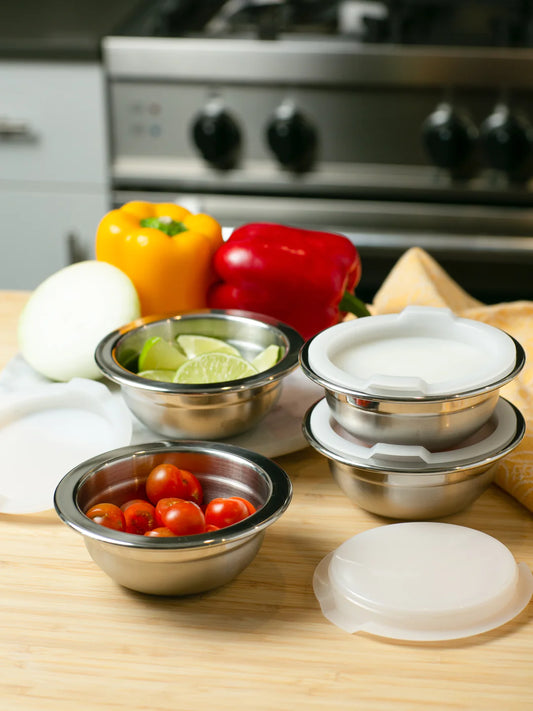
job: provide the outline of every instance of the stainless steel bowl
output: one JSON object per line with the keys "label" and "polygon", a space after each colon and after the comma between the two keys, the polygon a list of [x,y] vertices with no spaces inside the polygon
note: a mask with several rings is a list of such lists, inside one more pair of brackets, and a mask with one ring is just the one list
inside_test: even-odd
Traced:
{"label": "stainless steel bowl", "polygon": [[[202,310],[162,319],[147,318],[138,320],[107,335],[98,345],[95,354],[97,364],[103,374],[120,386],[126,403],[133,413],[152,431],[167,438],[220,439],[240,434],[256,426],[275,405],[280,396],[283,378],[298,366],[298,353],[303,341],[300,335],[290,327],[274,319],[241,311]],[[136,360],[144,342],[151,337],[158,336],[171,340],[183,333],[204,335],[223,339],[238,348],[245,358],[251,359],[269,345],[276,344],[282,348],[283,356],[275,366],[256,375],[228,382],[203,385],[184,385],[152,381],[135,374]]]}
{"label": "stainless steel bowl", "polygon": [[473,503],[493,481],[498,463],[519,444],[525,433],[525,420],[519,410],[509,403],[516,417],[516,431],[511,440],[498,451],[480,459],[450,466],[428,466],[423,470],[411,470],[405,465],[400,468],[397,464],[373,466],[360,461],[355,462],[348,457],[333,453],[318,440],[310,425],[313,406],[306,413],[303,424],[304,435],[311,445],[327,458],[332,476],[345,495],[353,502],[369,512],[394,519],[420,520],[444,517],[461,511]]}
{"label": "stainless steel bowl", "polygon": [[519,374],[525,363],[525,352],[521,345],[513,338],[516,351],[516,360],[513,368],[506,376],[487,386],[475,390],[444,396],[402,398],[390,396],[377,396],[340,386],[322,378],[310,367],[308,354],[311,340],[301,348],[300,359],[301,367],[306,376],[323,387],[332,414],[339,424],[351,434],[366,441],[396,444],[416,444],[432,449],[446,449],[459,443],[482,427],[488,420],[497,404],[501,388]]}
{"label": "stainless steel bowl", "polygon": [[[202,592],[228,583],[248,566],[260,548],[266,529],[278,519],[290,504],[293,486],[284,470],[267,458],[240,448],[224,444],[183,441],[154,443],[117,449],[88,460],[67,473],[56,488],[54,500],[56,511],[63,521],[83,536],[89,554],[99,567],[117,583],[140,592],[159,595],[184,595]],[[112,530],[95,523],[84,514],[92,505],[104,501],[120,504],[130,499],[144,495],[144,484],[150,469],[163,462],[171,462],[194,473],[202,484],[206,499],[236,495],[248,498],[258,510],[246,519],[230,527],[210,533],[168,538],[153,538]]]}

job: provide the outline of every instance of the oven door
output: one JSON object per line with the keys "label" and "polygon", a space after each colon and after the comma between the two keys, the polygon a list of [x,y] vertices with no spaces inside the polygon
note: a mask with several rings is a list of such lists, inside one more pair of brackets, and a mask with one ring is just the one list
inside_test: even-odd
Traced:
{"label": "oven door", "polygon": [[406,202],[345,200],[330,198],[319,199],[302,197],[228,195],[212,193],[205,194],[127,190],[114,192],[114,204],[118,206],[130,200],[169,201],[183,205],[193,212],[204,212],[213,216],[225,227],[226,235],[233,227],[250,222],[265,221],[342,233],[348,236],[358,248],[363,262],[363,276],[357,293],[369,302],[400,255],[412,246],[422,247],[431,254],[462,287],[478,299],[487,303],[512,300],[533,299],[533,209],[528,207],[480,206]]}

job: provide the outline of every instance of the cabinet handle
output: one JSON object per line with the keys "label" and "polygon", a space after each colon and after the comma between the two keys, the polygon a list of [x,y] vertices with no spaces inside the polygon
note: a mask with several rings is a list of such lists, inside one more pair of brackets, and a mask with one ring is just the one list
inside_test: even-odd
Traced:
{"label": "cabinet handle", "polygon": [[0,140],[19,139],[31,140],[36,137],[30,126],[26,121],[6,118],[7,117],[0,117]]}

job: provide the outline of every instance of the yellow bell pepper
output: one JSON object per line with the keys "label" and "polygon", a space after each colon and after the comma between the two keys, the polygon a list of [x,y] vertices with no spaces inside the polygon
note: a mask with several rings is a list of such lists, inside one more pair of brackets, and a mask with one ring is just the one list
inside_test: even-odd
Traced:
{"label": "yellow bell pepper", "polygon": [[207,290],[215,279],[212,263],[213,255],[223,242],[221,226],[214,218],[204,214],[193,214],[183,207],[170,203],[156,203],[132,201],[105,215],[98,226],[96,236],[96,258],[119,268],[131,279],[139,295],[142,315],[168,315],[206,307]]}

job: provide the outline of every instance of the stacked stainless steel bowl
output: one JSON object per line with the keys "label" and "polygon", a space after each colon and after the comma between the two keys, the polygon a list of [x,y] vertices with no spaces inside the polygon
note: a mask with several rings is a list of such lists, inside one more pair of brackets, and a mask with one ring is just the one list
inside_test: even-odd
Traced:
{"label": "stacked stainless steel bowl", "polygon": [[480,322],[457,317],[450,310],[425,307],[408,307],[401,313],[347,321],[320,333],[305,344],[300,353],[300,362],[305,375],[324,388],[325,397],[307,411],[303,426],[305,435],[312,446],[327,457],[333,477],[347,496],[363,508],[377,514],[400,519],[421,519],[446,516],[469,506],[493,480],[497,463],[519,444],[526,432],[522,413],[500,395],[501,388],[518,376],[525,363],[525,354],[520,344],[505,332]]}

